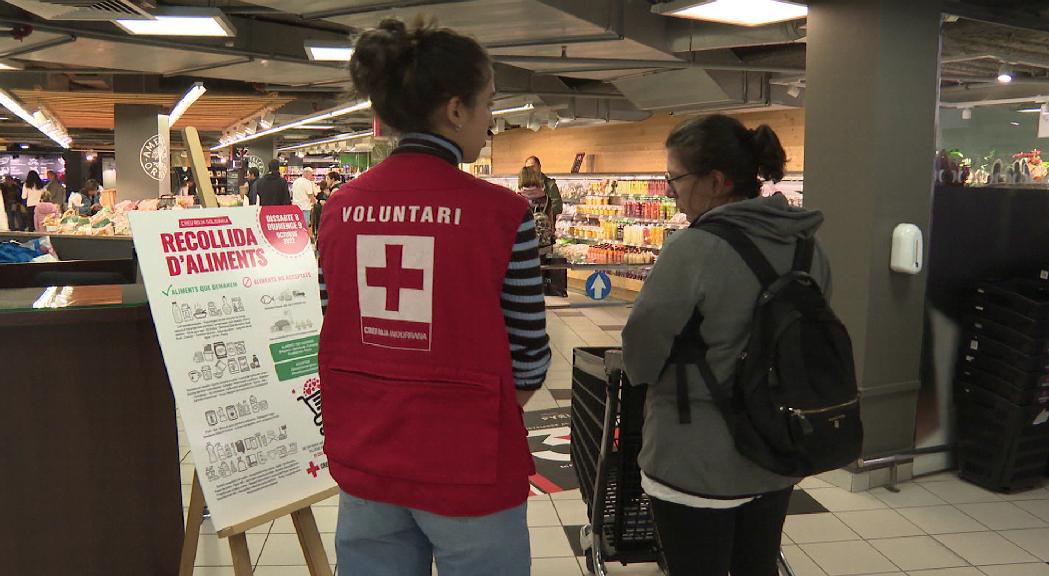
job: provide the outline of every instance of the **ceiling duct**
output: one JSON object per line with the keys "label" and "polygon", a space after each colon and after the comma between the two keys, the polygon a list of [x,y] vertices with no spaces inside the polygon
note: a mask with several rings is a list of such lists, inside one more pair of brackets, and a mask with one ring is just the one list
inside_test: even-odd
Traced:
{"label": "ceiling duct", "polygon": [[48,20],[81,21],[109,21],[119,19],[147,19],[151,18],[149,10],[156,7],[156,3],[148,0],[49,0],[45,1],[29,0],[7,0],[8,3]]}
{"label": "ceiling duct", "polygon": [[696,68],[660,72],[629,78],[614,80],[613,84],[638,108],[643,110],[667,112],[680,111],[710,111],[760,107],[769,105],[769,92],[768,75],[763,73],[722,71],[706,71]]}

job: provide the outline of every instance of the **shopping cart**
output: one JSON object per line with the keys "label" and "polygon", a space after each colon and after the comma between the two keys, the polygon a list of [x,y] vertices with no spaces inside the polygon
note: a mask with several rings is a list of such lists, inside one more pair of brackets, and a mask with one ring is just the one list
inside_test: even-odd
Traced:
{"label": "shopping cart", "polygon": [[[580,531],[580,542],[589,572],[603,576],[607,575],[605,562],[619,562],[624,565],[635,563],[657,563],[666,574],[647,495],[643,492],[637,459],[641,446],[645,388],[630,385],[624,372],[621,349],[606,347],[574,348],[571,415],[571,457],[590,520]],[[778,571],[784,576],[795,576],[781,552]]]}

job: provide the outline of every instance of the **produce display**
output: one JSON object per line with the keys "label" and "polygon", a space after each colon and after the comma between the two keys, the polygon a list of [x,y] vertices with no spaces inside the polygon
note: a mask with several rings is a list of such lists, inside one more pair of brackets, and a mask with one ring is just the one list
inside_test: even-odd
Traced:
{"label": "produce display", "polygon": [[[131,236],[131,231],[127,213],[134,211],[178,210],[196,207],[194,196],[168,196],[160,198],[154,198],[137,201],[124,200],[111,207],[104,207],[92,216],[81,215],[74,207],[61,214],[52,214],[43,220],[44,231],[49,233],[94,236]],[[216,198],[220,207],[228,208],[242,206],[242,199],[237,195],[218,195]]]}

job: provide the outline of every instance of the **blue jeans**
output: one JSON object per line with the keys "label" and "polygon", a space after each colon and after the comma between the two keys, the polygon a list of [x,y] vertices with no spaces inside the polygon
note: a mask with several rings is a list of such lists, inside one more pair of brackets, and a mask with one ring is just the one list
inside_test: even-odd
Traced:
{"label": "blue jeans", "polygon": [[338,570],[340,576],[429,576],[435,558],[439,576],[529,576],[531,558],[526,516],[527,505],[480,517],[448,517],[408,508],[362,499],[341,491],[336,539]]}

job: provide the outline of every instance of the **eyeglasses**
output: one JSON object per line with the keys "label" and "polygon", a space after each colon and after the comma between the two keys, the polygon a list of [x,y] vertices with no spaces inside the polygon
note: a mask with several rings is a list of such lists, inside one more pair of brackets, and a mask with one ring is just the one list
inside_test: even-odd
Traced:
{"label": "eyeglasses", "polygon": [[676,181],[684,178],[688,176],[694,175],[694,173],[686,173],[678,176],[672,177],[669,172],[665,172],[664,175],[668,188],[668,192],[669,192],[675,196],[677,196],[678,192],[674,183]]}

